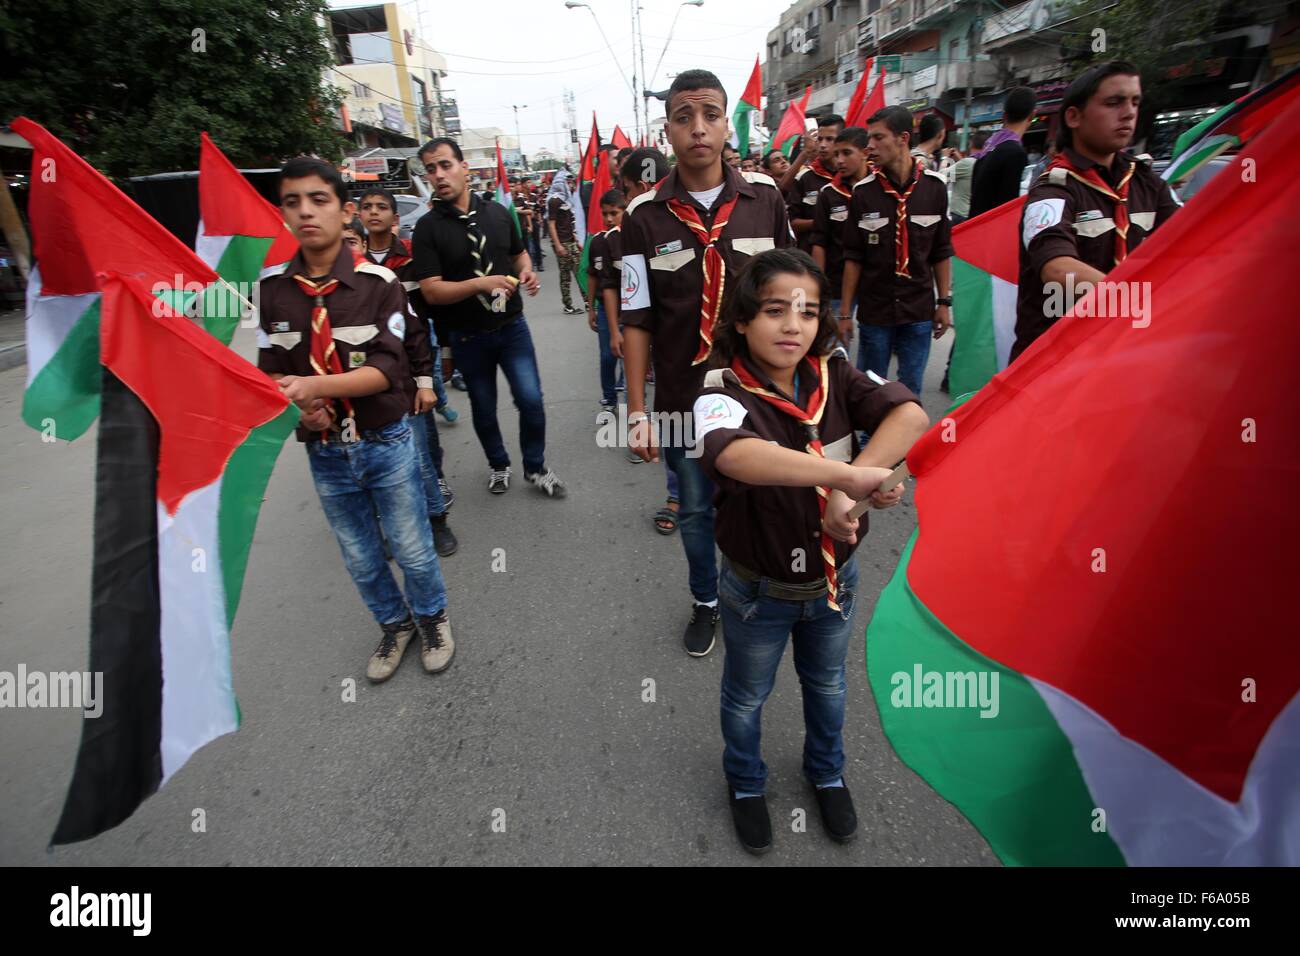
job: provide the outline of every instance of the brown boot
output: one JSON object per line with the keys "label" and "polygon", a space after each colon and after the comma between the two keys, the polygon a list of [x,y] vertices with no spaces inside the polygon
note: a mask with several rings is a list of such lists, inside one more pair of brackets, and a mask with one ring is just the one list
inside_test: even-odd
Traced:
{"label": "brown boot", "polygon": [[385,681],[391,677],[397,669],[407,646],[416,631],[415,623],[409,616],[405,621],[382,625],[383,636],[375,652],[369,660],[366,673],[369,680],[376,683]]}
{"label": "brown boot", "polygon": [[444,609],[434,616],[422,617],[418,619],[422,640],[421,658],[424,669],[429,673],[438,673],[448,668],[454,654],[455,646],[446,610]]}

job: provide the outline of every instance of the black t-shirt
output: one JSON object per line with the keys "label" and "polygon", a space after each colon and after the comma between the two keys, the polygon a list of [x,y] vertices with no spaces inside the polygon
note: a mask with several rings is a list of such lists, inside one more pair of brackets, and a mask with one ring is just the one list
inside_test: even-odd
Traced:
{"label": "black t-shirt", "polygon": [[[477,274],[472,254],[468,226],[459,209],[448,203],[436,201],[431,212],[418,220],[412,240],[413,259],[408,274],[414,282],[435,276],[450,281],[463,281],[475,278]],[[471,194],[470,209],[485,240],[483,255],[492,264],[491,275],[514,275],[513,259],[523,252],[522,239],[508,210],[499,203]],[[502,301],[500,312],[493,309],[494,300],[474,295],[451,305],[430,306],[430,313],[440,331],[489,331],[505,324],[522,313],[521,294],[516,287],[515,293]]]}
{"label": "black t-shirt", "polygon": [[1027,153],[1019,140],[1007,140],[977,160],[972,173],[969,217],[974,217],[1019,197],[1021,176],[1028,161]]}

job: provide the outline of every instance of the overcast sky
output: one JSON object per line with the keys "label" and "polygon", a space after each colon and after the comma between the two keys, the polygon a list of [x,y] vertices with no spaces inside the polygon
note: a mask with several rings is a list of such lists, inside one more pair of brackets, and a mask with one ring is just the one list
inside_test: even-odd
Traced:
{"label": "overcast sky", "polygon": [[[632,95],[628,86],[632,69],[632,0],[588,0],[618,59],[617,68],[589,9],[565,9],[564,0],[472,0],[454,5],[445,0],[409,0],[401,5],[414,16],[419,13],[424,42],[445,55],[449,64],[445,84],[459,104],[462,127],[497,126],[511,136],[516,132],[511,104],[529,107],[518,111],[524,152],[530,155],[543,145],[558,153],[563,153],[564,89],[574,92],[577,124],[584,143],[594,109],[604,136],[618,123],[634,140]],[[681,6],[678,0],[640,0],[646,69],[652,72],[664,49],[675,13],[680,9],[675,31],[650,89],[665,90],[672,74],[691,68],[706,68],[717,74],[728,92],[730,112],[782,11],[791,5],[790,0],[705,0],[703,7]],[[662,103],[650,100],[652,116],[662,116]]]}

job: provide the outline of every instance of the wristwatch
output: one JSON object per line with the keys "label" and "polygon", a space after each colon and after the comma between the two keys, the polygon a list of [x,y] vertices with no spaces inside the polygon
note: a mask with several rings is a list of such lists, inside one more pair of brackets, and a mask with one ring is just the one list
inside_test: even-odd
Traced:
{"label": "wristwatch", "polygon": [[941,297],[937,298],[937,305],[951,307],[952,305],[952,299],[949,295],[949,297]]}

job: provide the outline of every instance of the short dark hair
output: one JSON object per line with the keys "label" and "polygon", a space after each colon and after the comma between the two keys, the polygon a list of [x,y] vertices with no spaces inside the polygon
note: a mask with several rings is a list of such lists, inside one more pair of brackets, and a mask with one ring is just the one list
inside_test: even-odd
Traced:
{"label": "short dark hair", "polygon": [[724,142],[722,149],[724,153],[729,150],[733,153],[740,154],[737,148],[733,146],[728,142]]}
{"label": "short dark hair", "polygon": [[368,187],[358,197],[359,203],[372,196],[379,196],[383,198],[388,202],[391,209],[395,212],[397,211],[397,206],[394,194],[388,189],[381,187]]}
{"label": "short dark hair", "polygon": [[837,144],[843,142],[849,143],[858,149],[865,150],[869,144],[869,134],[865,128],[855,126],[845,128],[836,136],[835,141]]}
{"label": "short dark hair", "polygon": [[1132,62],[1121,60],[1113,60],[1089,68],[1075,78],[1067,89],[1062,99],[1059,110],[1061,118],[1057,135],[1057,146],[1062,149],[1072,147],[1072,131],[1065,121],[1065,113],[1071,108],[1083,109],[1105,79],[1113,75],[1141,76],[1140,71]]}
{"label": "short dark hair", "polygon": [[819,330],[807,355],[816,357],[829,352],[834,346],[838,333],[837,323],[831,305],[833,294],[830,282],[825,273],[806,252],[795,248],[765,250],[748,261],[734,280],[728,280],[720,315],[715,328],[710,364],[714,367],[727,367],[736,356],[749,357],[747,339],[737,330],[737,325],[751,322],[760,311],[762,290],[775,276],[783,274],[806,275],[814,279],[819,288]]}
{"label": "short dark hair", "polygon": [[816,121],[819,128],[834,126],[844,127],[845,121],[843,117],[837,114],[832,113],[817,118]]}
{"label": "short dark hair", "polygon": [[622,190],[615,188],[611,188],[600,197],[599,202],[600,206],[614,206],[620,208],[625,208],[627,204],[626,197]]}
{"label": "short dark hair", "polygon": [[362,221],[359,217],[354,216],[353,219],[344,226],[344,230],[349,230],[364,238],[368,234]]}
{"label": "short dark hair", "polygon": [[777,150],[773,149],[765,153],[762,158],[762,164],[764,168],[770,170],[772,157],[780,155],[784,158],[784,154]]}
{"label": "short dark hair", "polygon": [[925,142],[933,138],[946,128],[943,118],[934,113],[927,113],[921,119],[918,125],[917,142]]}
{"label": "short dark hair", "polygon": [[1019,86],[1011,89],[1007,95],[1004,106],[1004,114],[1007,121],[1013,123],[1019,123],[1029,118],[1034,112],[1036,105],[1036,97],[1031,87]]}
{"label": "short dark hair", "polygon": [[630,156],[634,151],[634,147],[623,147],[616,155],[616,162],[621,166],[628,156]]}
{"label": "short dark hair", "polygon": [[703,89],[709,89],[716,90],[722,93],[724,109],[728,103],[725,89],[715,74],[709,71],[700,69],[690,69],[677,74],[670,87],[666,99],[666,111],[671,112],[672,104],[675,95],[684,92]]}
{"label": "short dark hair", "polygon": [[276,188],[277,196],[281,195],[284,181],[291,179],[301,179],[316,175],[329,184],[338,198],[341,206],[348,202],[348,192],[342,176],[334,165],[317,157],[299,156],[287,161],[281,168],[277,177]]}
{"label": "short dark hair", "polygon": [[425,155],[434,153],[441,146],[448,146],[451,150],[454,157],[458,160],[463,161],[464,157],[460,146],[455,140],[448,137],[438,137],[428,141],[419,149],[417,154],[422,162]]}
{"label": "short dark hair", "polygon": [[895,135],[909,134],[909,143],[913,130],[913,114],[902,106],[895,105],[882,108],[868,118],[868,125],[883,123]]}
{"label": "short dark hair", "polygon": [[670,173],[670,165],[663,153],[653,147],[643,147],[633,151],[621,168],[620,180],[631,183],[642,181],[647,173],[652,174],[656,184]]}

